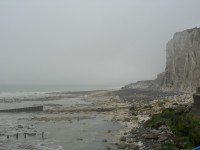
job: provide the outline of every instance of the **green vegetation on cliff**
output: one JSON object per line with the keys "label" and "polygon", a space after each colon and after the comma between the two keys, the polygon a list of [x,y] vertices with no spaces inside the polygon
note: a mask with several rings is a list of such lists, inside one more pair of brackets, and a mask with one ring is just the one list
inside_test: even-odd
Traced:
{"label": "green vegetation on cliff", "polygon": [[172,108],[167,108],[162,110],[162,113],[153,115],[151,119],[146,122],[144,126],[147,127],[154,128],[158,129],[161,125],[165,125],[169,127],[173,133],[175,137],[174,138],[174,145],[166,145],[168,144],[163,145],[163,150],[165,146],[168,149],[173,149],[176,147],[187,150],[188,149],[190,149],[200,145],[200,118],[190,113],[185,113],[186,108],[182,106],[178,106],[180,107]]}

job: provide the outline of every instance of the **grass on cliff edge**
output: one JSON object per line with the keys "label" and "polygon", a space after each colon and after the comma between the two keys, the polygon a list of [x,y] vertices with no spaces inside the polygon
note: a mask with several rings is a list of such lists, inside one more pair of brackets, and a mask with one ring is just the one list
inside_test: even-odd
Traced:
{"label": "grass on cliff edge", "polygon": [[186,149],[191,149],[195,147],[200,145],[200,118],[190,113],[185,113],[185,110],[186,108],[182,106],[178,106],[180,107],[172,108],[167,108],[162,110],[162,113],[153,115],[151,119],[147,121],[144,125],[146,127],[154,128],[158,129],[161,125],[165,125],[169,127],[173,133],[175,137],[174,140],[174,146],[170,145],[171,148],[169,149],[177,148]]}

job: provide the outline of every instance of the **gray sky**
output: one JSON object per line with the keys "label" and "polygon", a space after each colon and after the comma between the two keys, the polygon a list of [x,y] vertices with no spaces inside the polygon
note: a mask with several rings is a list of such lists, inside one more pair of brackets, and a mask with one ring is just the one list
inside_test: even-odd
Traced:
{"label": "gray sky", "polygon": [[117,84],[122,85],[139,80],[148,79],[154,79],[158,73],[164,71],[165,65],[165,47],[168,40],[170,40],[175,32],[191,28],[200,26],[200,1],[198,0],[137,0],[0,0],[0,84],[87,84]]}

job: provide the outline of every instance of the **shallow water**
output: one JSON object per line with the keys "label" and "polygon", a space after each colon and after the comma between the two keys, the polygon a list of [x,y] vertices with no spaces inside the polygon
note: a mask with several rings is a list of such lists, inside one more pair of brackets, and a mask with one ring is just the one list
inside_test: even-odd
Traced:
{"label": "shallow water", "polygon": [[[49,149],[56,150],[54,149],[67,150],[95,150],[102,149],[108,145],[112,147],[113,137],[120,128],[122,126],[117,123],[111,122],[105,115],[93,113],[93,114],[40,114],[31,114],[22,113],[13,115],[9,114],[0,114],[1,125],[0,126],[1,133],[0,140],[0,149],[4,150],[23,149],[30,148],[34,148],[38,150],[43,149]],[[26,140],[24,137],[24,133],[36,133],[36,136],[28,136],[27,134]],[[34,120],[33,118],[48,118],[49,120],[38,121],[37,119]],[[14,134],[19,133],[19,137],[17,140]],[[44,132],[44,139],[42,139],[42,132]],[[103,142],[104,138],[108,141],[107,143]],[[6,135],[10,135],[9,140],[6,137]]]}
{"label": "shallow water", "polygon": [[[115,124],[110,121],[108,121],[104,120],[106,116],[95,115],[97,116],[93,119],[73,120],[71,121],[73,122],[63,122],[59,124],[55,123],[53,126],[51,123],[45,123],[46,130],[49,131],[47,134],[49,141],[53,141],[59,145],[62,145],[63,149],[80,150],[89,150],[87,149],[95,150],[100,149],[102,150],[106,145],[110,145],[109,143],[113,142],[112,136],[113,138],[113,134],[119,130],[120,126],[119,124]],[[108,144],[101,141],[105,140],[104,139],[108,140],[108,143]],[[107,133],[110,129],[111,133]]]}
{"label": "shallow water", "polygon": [[[46,113],[40,112],[42,113],[19,113],[15,114],[11,113],[0,113],[0,150],[13,150],[17,149],[22,150],[28,149],[41,150],[99,150],[106,149],[106,145],[115,148],[112,143],[113,143],[113,137],[118,131],[121,127],[121,125],[115,122],[109,121],[112,119],[107,116],[103,114],[95,113],[65,113],[60,113],[54,114]],[[75,106],[81,104],[88,104],[87,102],[83,101],[81,97],[71,98],[52,101],[47,101],[43,102],[39,101],[31,102],[23,101],[18,104],[25,107],[26,103],[31,104],[43,103],[44,104],[57,104],[62,105],[61,107]],[[24,137],[24,133],[35,133],[35,136],[28,136]],[[6,103],[1,103],[1,107],[6,107],[9,105]],[[19,133],[19,137],[17,140],[14,134]],[[44,132],[44,140],[42,137],[42,132]],[[7,139],[6,135],[10,135],[9,139]],[[107,142],[104,142],[106,138]],[[16,103],[13,105],[16,106]]]}
{"label": "shallow water", "polygon": [[91,103],[80,100],[80,98],[63,98],[58,100],[41,101],[36,101],[32,100],[22,101],[10,103],[1,103],[0,108],[1,109],[9,109],[25,107],[30,107],[36,105],[41,105],[46,106],[45,108],[46,109],[50,108],[48,107],[47,106],[57,106],[55,105],[59,106],[68,107],[76,105],[85,104],[89,104]]}

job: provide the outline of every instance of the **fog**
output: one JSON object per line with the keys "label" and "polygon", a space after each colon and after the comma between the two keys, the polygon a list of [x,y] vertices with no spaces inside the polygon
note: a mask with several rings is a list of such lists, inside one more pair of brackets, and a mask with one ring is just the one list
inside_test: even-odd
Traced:
{"label": "fog", "polygon": [[163,72],[165,68],[165,50],[166,44],[172,37],[174,33],[183,30],[200,26],[200,0],[156,0],[152,1],[146,0],[57,0],[0,0],[0,84],[97,84],[124,85],[139,80],[150,79],[154,79],[158,73]]}

